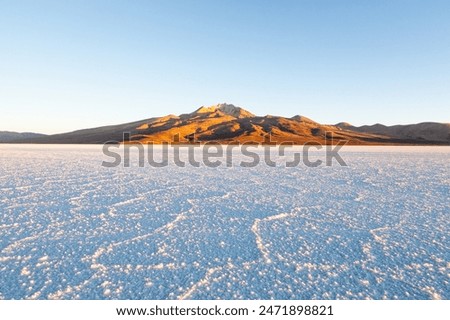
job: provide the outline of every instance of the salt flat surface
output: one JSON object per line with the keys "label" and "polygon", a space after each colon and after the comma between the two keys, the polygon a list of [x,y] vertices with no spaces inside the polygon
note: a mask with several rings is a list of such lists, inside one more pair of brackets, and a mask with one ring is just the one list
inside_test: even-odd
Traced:
{"label": "salt flat surface", "polygon": [[100,146],[32,146],[0,145],[0,299],[323,299],[450,299],[450,147],[351,147],[340,153],[349,166],[309,168],[303,165],[293,168],[283,166],[283,157],[277,157],[278,166],[274,168],[262,164],[256,167],[180,168],[173,165],[164,168],[138,167],[134,161],[131,168],[103,168],[100,163],[105,159]]}

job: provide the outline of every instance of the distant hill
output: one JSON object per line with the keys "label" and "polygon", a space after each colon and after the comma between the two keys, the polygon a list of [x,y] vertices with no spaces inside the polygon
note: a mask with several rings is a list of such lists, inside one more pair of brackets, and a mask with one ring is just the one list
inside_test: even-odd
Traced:
{"label": "distant hill", "polygon": [[[269,135],[272,143],[284,143],[289,142],[297,144],[312,143],[328,144],[333,136],[334,143],[344,140],[353,145],[390,145],[413,144],[450,145],[450,124],[434,123],[423,123],[414,125],[389,127],[380,125],[356,127],[344,122],[334,125],[324,125],[303,116],[298,115],[291,118],[276,116],[257,116],[242,108],[229,104],[218,104],[211,106],[203,106],[191,113],[151,118],[130,123],[75,131],[67,133],[34,137],[25,137],[15,140],[16,143],[64,143],[79,144],[128,143],[138,142],[145,143],[151,142],[156,143],[176,141],[180,143],[204,142],[214,142],[227,144],[238,143],[266,143]],[[130,141],[123,141],[124,132],[129,133]]]}
{"label": "distant hill", "polygon": [[117,125],[106,126],[95,128],[79,130],[71,132],[38,137],[28,138],[13,141],[16,143],[28,143],[51,144],[102,144],[109,141],[122,141],[123,133],[124,132],[136,133],[140,131],[137,128],[148,123],[153,121],[153,118],[140,121]]}
{"label": "distant hill", "polygon": [[344,129],[358,132],[378,134],[398,139],[424,141],[440,141],[450,143],[450,123],[443,123],[425,122],[420,124],[402,125],[386,126],[381,124],[377,124],[369,126],[364,126],[356,127],[346,123],[341,123],[336,125]]}
{"label": "distant hill", "polygon": [[2,131],[0,131],[0,143],[10,143],[19,140],[27,139],[31,139],[40,137],[44,137],[47,135],[37,133],[27,132],[18,133],[20,132]]}

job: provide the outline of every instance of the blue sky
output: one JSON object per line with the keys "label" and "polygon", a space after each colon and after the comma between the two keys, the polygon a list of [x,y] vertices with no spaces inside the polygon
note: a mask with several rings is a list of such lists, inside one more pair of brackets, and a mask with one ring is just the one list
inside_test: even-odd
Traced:
{"label": "blue sky", "polygon": [[379,123],[402,124],[427,121],[450,122],[450,1],[385,0],[369,1],[306,0],[282,1],[187,1],[81,1],[42,1],[0,0],[0,130],[25,131],[53,133],[103,125],[120,123],[173,113],[178,114],[192,111],[200,106],[226,102],[241,106],[259,115],[270,114],[288,116],[300,114],[322,123],[349,122],[356,125]]}

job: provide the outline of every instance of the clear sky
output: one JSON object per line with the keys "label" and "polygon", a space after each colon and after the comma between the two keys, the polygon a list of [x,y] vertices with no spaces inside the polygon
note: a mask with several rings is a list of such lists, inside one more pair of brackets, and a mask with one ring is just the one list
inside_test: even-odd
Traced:
{"label": "clear sky", "polygon": [[427,121],[450,122],[450,1],[418,0],[299,0],[177,1],[97,0],[45,1],[0,0],[0,130],[53,133],[110,124],[116,124],[158,116],[190,112],[201,106],[225,102],[243,107],[259,115],[270,114],[288,116],[300,114],[322,123],[350,122],[355,125],[379,123],[402,124]]}

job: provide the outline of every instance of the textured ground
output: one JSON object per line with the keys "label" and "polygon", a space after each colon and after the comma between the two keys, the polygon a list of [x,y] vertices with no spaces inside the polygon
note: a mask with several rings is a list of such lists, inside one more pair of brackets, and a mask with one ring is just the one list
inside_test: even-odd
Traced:
{"label": "textured ground", "polygon": [[282,167],[283,156],[278,158],[279,166],[275,168],[262,165],[256,167],[178,168],[173,165],[165,168],[102,168],[101,163],[105,158],[96,146],[0,146],[0,299],[131,299],[213,299],[217,298],[278,299],[365,299],[450,299],[450,148],[429,148],[353,147],[341,154],[348,166],[309,168],[303,165],[293,168]]}

